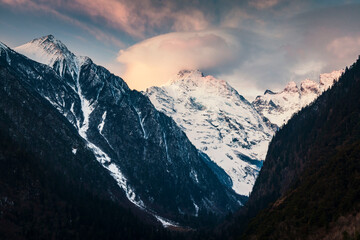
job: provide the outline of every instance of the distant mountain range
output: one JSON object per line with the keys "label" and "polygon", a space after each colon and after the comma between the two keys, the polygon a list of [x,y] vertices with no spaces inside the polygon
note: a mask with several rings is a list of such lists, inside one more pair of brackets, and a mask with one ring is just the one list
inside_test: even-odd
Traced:
{"label": "distant mountain range", "polygon": [[242,195],[249,195],[265,158],[269,142],[276,130],[288,121],[293,115],[312,102],[333,84],[342,74],[343,70],[321,74],[318,83],[309,79],[302,81],[299,88],[295,82],[289,82],[282,92],[276,93],[270,90],[266,90],[263,96],[258,96],[251,104],[225,81],[211,76],[206,76],[198,70],[183,70],[162,86],[148,88],[144,94],[148,96],[158,110],[173,118],[177,124],[181,127],[194,145],[201,151],[205,153],[231,177],[231,187],[238,193]]}
{"label": "distant mountain range", "polygon": [[319,82],[317,82],[307,79],[301,82],[299,88],[295,82],[289,82],[283,91],[276,93],[270,90],[266,90],[263,95],[257,97],[252,103],[256,110],[265,117],[269,119],[271,123],[276,124],[279,128],[286,123],[293,115],[312,102],[326,90],[334,84],[339,78],[344,71],[345,70],[339,70],[328,73],[320,74]]}

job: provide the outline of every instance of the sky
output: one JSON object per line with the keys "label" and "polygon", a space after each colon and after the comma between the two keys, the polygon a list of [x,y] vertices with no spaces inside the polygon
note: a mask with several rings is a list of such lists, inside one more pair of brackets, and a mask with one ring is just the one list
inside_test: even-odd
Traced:
{"label": "sky", "polygon": [[158,86],[166,83],[179,71],[185,69],[196,69],[227,81],[249,100],[269,89],[279,91],[290,81],[300,82],[306,78],[317,80],[320,73],[341,69],[352,64],[360,54],[360,0],[329,0],[325,1],[317,0],[251,0],[247,1],[221,0],[0,0],[0,40],[11,47],[16,47],[38,37],[52,34],[76,54],[88,56],[96,63],[105,67],[125,80],[132,89],[143,90],[154,85]]}

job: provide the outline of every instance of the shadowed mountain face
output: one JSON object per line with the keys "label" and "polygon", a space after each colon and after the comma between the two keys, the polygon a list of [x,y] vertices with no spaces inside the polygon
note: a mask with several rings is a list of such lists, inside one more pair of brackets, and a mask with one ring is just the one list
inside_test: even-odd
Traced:
{"label": "shadowed mountain face", "polygon": [[[360,98],[360,58],[340,78],[330,90],[326,91],[313,103],[296,114],[278,131],[270,144],[266,159],[245,209],[237,217],[234,224],[229,229],[227,237],[231,237],[243,239],[357,239],[359,235],[358,231],[360,224],[358,215],[360,208]],[[246,225],[251,217],[254,218]]]}
{"label": "shadowed mountain face", "polygon": [[[168,236],[159,226],[151,227],[142,222],[156,223],[156,219],[145,213],[141,212],[129,202],[124,193],[107,171],[98,162],[84,140],[79,135],[74,127],[46,100],[42,97],[27,83],[27,79],[20,76],[15,69],[7,66],[10,55],[4,55],[5,51],[1,49],[0,62],[0,165],[0,239],[108,239],[112,238],[123,239],[133,239],[148,238],[157,239]],[[45,75],[48,79],[56,79],[55,73],[49,70]],[[46,71],[44,67],[38,66],[42,70]]]}
{"label": "shadowed mountain face", "polygon": [[[230,211],[237,209],[239,205],[239,196],[222,184],[205,162],[204,158],[192,144],[172,119],[157,111],[148,99],[140,93],[130,90],[122,79],[113,75],[104,68],[96,65],[89,58],[75,56],[59,41],[52,36],[47,36],[35,40],[16,49],[27,55],[35,54],[34,58],[50,66],[43,65],[26,58],[3,46],[1,51],[2,63],[2,68],[11,69],[28,86],[49,102],[72,124],[96,158],[99,163],[115,181],[130,201],[145,211],[155,215],[163,221],[158,215],[182,223],[189,223],[189,219],[207,219],[208,213],[222,216]],[[78,152],[75,147],[71,151]]]}

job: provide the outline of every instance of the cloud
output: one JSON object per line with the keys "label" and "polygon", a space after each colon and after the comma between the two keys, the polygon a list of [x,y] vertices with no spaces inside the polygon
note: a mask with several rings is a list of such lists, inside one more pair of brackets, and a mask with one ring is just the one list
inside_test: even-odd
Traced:
{"label": "cloud", "polygon": [[336,1],[325,1],[251,0],[247,1],[219,0],[174,0],[170,1],[148,0],[31,0],[0,0],[0,4],[10,6],[16,11],[35,11],[45,18],[54,16],[62,21],[73,25],[90,33],[99,40],[112,45],[112,49],[124,49],[119,52],[117,61],[105,65],[123,77],[132,88],[143,89],[152,85],[161,85],[180,69],[187,68],[198,68],[206,73],[221,77],[239,88],[239,92],[245,94],[262,90],[269,88],[281,88],[290,80],[299,81],[308,77],[315,78],[319,73],[342,68],[352,63],[359,53],[360,28],[358,23],[360,19],[360,5]]}
{"label": "cloud", "polygon": [[90,18],[92,22],[99,24],[105,25],[114,29],[122,31],[137,39],[143,39],[150,35],[155,35],[159,32],[180,31],[191,31],[202,30],[210,26],[212,17],[210,14],[206,14],[200,10],[182,3],[182,1],[170,1],[142,0],[134,0],[130,1],[126,0],[76,0],[70,1],[48,0],[0,0],[0,2],[15,7],[24,7],[34,10],[45,9],[55,11],[74,19],[78,19],[79,15],[83,17]]}
{"label": "cloud", "polygon": [[0,2],[10,5],[15,6],[23,4],[28,2],[28,0],[1,0]]}
{"label": "cloud", "polygon": [[193,32],[179,32],[166,34],[151,38],[137,44],[125,50],[119,51],[118,61],[125,65],[125,71],[123,75],[131,88],[142,89],[155,85],[161,85],[167,81],[180,70],[185,69],[200,69],[204,71],[217,68],[227,68],[231,62],[236,62],[241,52],[241,47],[235,37],[224,31],[216,30],[211,31]]}
{"label": "cloud", "polygon": [[196,9],[193,9],[189,12],[180,12],[175,14],[174,17],[174,23],[171,28],[175,31],[197,31],[202,30],[207,28],[211,25],[209,21],[202,12]]}
{"label": "cloud", "polygon": [[124,31],[133,37],[140,39],[144,39],[146,36],[153,35],[160,32],[179,31],[192,31],[203,30],[211,25],[212,16],[206,14],[195,7],[196,5],[194,0],[194,7],[190,7],[181,1],[166,1],[144,0],[134,0],[130,1],[124,0],[94,0],[90,1],[86,0],[74,0],[68,7],[75,11],[79,11],[91,16],[96,20],[99,18],[109,25],[116,29]]}
{"label": "cloud", "polygon": [[[121,74],[131,87],[142,90],[147,87],[154,85],[161,85],[183,68],[198,68],[206,74],[211,74],[229,81],[241,94],[252,97],[262,92],[266,89],[281,90],[288,81],[300,82],[306,78],[317,80],[320,73],[341,69],[352,63],[360,52],[359,34],[357,21],[353,19],[359,9],[358,5],[340,6],[314,10],[303,15],[282,19],[281,23],[251,24],[246,22],[253,17],[240,9],[235,8],[229,12],[234,17],[221,19],[222,27],[212,31],[208,30],[164,34],[138,43],[119,53],[118,61],[124,65],[124,70]],[[241,21],[245,21],[248,28],[242,27]],[[332,18],[336,12],[338,18]],[[360,17],[354,18],[360,20]]]}
{"label": "cloud", "polygon": [[220,26],[228,28],[239,28],[243,25],[243,21],[250,20],[257,20],[254,16],[248,13],[248,12],[241,8],[237,7],[236,7],[232,9],[231,9],[223,16],[222,17],[221,21]]}
{"label": "cloud", "polygon": [[[0,2],[16,7],[25,7],[31,9],[47,8],[77,20],[86,24],[92,23],[118,31],[123,31],[137,41],[168,32],[199,31],[209,29],[219,25],[219,19],[225,18],[232,9],[240,9],[244,4],[229,0],[222,1],[192,0],[175,0],[169,1],[147,0],[80,0],[65,1],[57,0],[0,0]],[[242,13],[242,17],[249,17]],[[231,20],[226,21],[231,23]]]}
{"label": "cloud", "polygon": [[[35,11],[40,12],[54,16],[63,21],[79,27],[80,28],[86,31],[92,35],[97,39],[104,42],[110,43],[118,47],[123,47],[127,45],[111,35],[106,33],[98,28],[85,23],[78,20],[77,19],[62,13],[59,11],[53,8],[54,7],[47,4],[51,2],[51,0],[43,2],[39,1],[40,2],[29,0],[0,0],[0,3],[8,5],[18,10],[20,9],[24,11]],[[53,0],[57,5],[61,3]]]}
{"label": "cloud", "polygon": [[360,9],[360,4],[351,4],[347,5],[329,7],[311,11],[297,16],[281,26],[288,37],[282,41],[287,43],[283,47],[286,60],[286,64],[291,70],[291,76],[297,80],[310,75],[315,76],[320,73],[340,69],[352,63],[360,53],[360,37],[359,33],[360,29],[358,22],[360,19],[359,13]]}
{"label": "cloud", "polygon": [[326,49],[332,54],[336,57],[340,59],[346,59],[350,56],[354,56],[353,57],[357,56],[360,52],[360,35],[356,36],[346,36],[334,39],[329,43],[327,44]]}
{"label": "cloud", "polygon": [[321,72],[321,71],[325,65],[325,62],[321,61],[312,60],[306,61],[304,60],[293,66],[292,71],[293,74],[299,76],[307,76],[311,75],[315,72],[317,73]]}
{"label": "cloud", "polygon": [[280,2],[280,0],[251,0],[253,1],[249,1],[249,5],[258,9],[261,10],[273,7],[279,4]]}
{"label": "cloud", "polygon": [[90,0],[92,1],[84,0],[74,0],[65,6],[66,8],[76,12],[84,13],[89,16],[96,20],[96,19],[100,18],[104,19],[106,23],[116,29],[120,29],[124,31],[133,36],[142,37],[145,30],[144,21],[140,18],[133,14],[131,7],[125,2],[113,0]]}

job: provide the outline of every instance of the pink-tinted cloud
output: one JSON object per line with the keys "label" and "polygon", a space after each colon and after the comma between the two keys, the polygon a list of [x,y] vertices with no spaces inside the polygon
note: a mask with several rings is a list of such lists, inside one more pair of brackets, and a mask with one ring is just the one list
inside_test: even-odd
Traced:
{"label": "pink-tinted cloud", "polygon": [[180,1],[168,1],[160,2],[152,0],[134,0],[130,1],[126,0],[74,0],[70,1],[48,0],[0,0],[0,2],[15,7],[24,7],[28,10],[40,10],[42,9],[51,10],[63,15],[76,19],[75,17],[70,17],[80,14],[89,17],[98,24],[104,24],[114,29],[123,31],[135,38],[142,39],[149,35],[155,35],[157,31],[194,31],[203,30],[211,26],[212,16],[206,14],[202,11],[198,9],[190,7],[182,8]]}
{"label": "pink-tinted cloud", "polygon": [[10,5],[15,6],[27,3],[28,2],[30,1],[27,0],[0,0],[1,3],[4,3]]}
{"label": "pink-tinted cloud", "polygon": [[180,70],[185,69],[198,69],[205,70],[225,65],[234,60],[240,54],[240,47],[235,39],[230,35],[225,32],[217,31],[206,31],[202,32],[184,32],[164,34],[141,42],[125,50],[119,51],[118,61],[125,65],[125,72],[122,74],[130,86],[130,87],[141,90],[154,85],[161,85],[167,81]]}
{"label": "pink-tinted cloud", "polygon": [[263,9],[267,9],[273,7],[277,5],[282,1],[280,0],[251,0],[250,2],[249,0],[249,5],[256,8],[261,10]]}
{"label": "pink-tinted cloud", "polygon": [[148,34],[153,34],[151,31],[155,29],[164,29],[176,31],[185,31],[202,30],[210,26],[210,18],[206,17],[202,11],[191,8],[184,9],[179,7],[175,1],[167,1],[154,3],[152,0],[135,0],[131,1],[121,0],[94,0],[90,1],[86,0],[75,0],[68,6],[75,10],[79,11],[96,18],[100,18],[114,28],[122,30],[134,37],[143,38]]}
{"label": "pink-tinted cloud", "polygon": [[326,49],[336,57],[342,59],[355,58],[360,52],[360,37],[359,35],[357,36],[348,36],[337,38],[331,41],[326,47]]}
{"label": "pink-tinted cloud", "polygon": [[[111,35],[105,33],[98,28],[91,26],[65,14],[64,14],[52,7],[52,6],[48,5],[51,1],[51,0],[47,1],[40,1],[38,2],[30,0],[0,0],[0,3],[2,3],[24,11],[36,11],[55,16],[63,21],[64,21],[77,26],[93,35],[97,39],[100,41],[107,42],[119,47],[119,48],[123,48],[125,45],[123,42],[116,38]],[[54,3],[54,5],[61,3],[56,0],[52,0]]]}
{"label": "pink-tinted cloud", "polygon": [[[17,7],[25,7],[31,9],[37,9],[45,7],[72,18],[83,22],[87,20],[82,17],[88,18],[97,25],[104,25],[117,31],[121,31],[125,32],[137,40],[141,40],[153,35],[175,31],[200,31],[219,26],[221,24],[226,27],[238,27],[241,22],[242,18],[257,20],[254,16],[250,16],[240,5],[229,0],[216,3],[209,3],[204,0],[185,1],[179,0],[168,1],[146,0],[74,0],[70,1],[52,0],[0,0],[0,2]],[[253,3],[257,6],[264,6],[263,0],[258,3]],[[78,17],[82,16],[81,21]]]}
{"label": "pink-tinted cloud", "polygon": [[238,28],[242,25],[242,21],[244,20],[253,19],[253,16],[251,15],[243,9],[238,7],[230,10],[228,12],[225,16],[222,17],[221,22],[221,26],[231,28]]}
{"label": "pink-tinted cloud", "polygon": [[70,2],[65,6],[66,8],[74,11],[83,13],[95,19],[102,18],[109,25],[117,29],[120,29],[124,31],[133,36],[142,37],[145,30],[144,22],[135,15],[134,16],[131,7],[124,2],[113,0],[90,0],[92,1],[84,0],[75,0]]}
{"label": "pink-tinted cloud", "polygon": [[203,12],[200,11],[195,9],[193,9],[189,12],[180,12],[174,15],[174,23],[172,27],[173,30],[178,31],[196,31],[203,30],[209,27],[210,23],[208,19],[204,16]]}
{"label": "pink-tinted cloud", "polygon": [[[302,1],[274,0],[248,0],[244,1],[222,0],[209,1],[204,0],[93,0],[0,0],[0,4],[14,7],[14,13],[21,15],[25,11],[35,11],[46,19],[54,16],[87,31],[100,40],[123,49],[132,44],[136,44],[120,52],[118,60],[123,64],[115,63],[110,65],[111,70],[122,75],[132,88],[143,89],[151,85],[158,85],[163,83],[179,70],[183,68],[196,68],[217,76],[226,76],[226,80],[230,79],[239,86],[243,89],[247,86],[254,86],[259,89],[272,87],[276,83],[281,86],[290,80],[298,81],[324,71],[330,71],[342,68],[353,61],[359,53],[359,15],[360,5],[308,0]],[[161,36],[143,40],[156,35]],[[122,44],[123,39],[127,44]]]}

